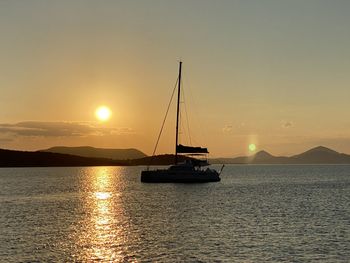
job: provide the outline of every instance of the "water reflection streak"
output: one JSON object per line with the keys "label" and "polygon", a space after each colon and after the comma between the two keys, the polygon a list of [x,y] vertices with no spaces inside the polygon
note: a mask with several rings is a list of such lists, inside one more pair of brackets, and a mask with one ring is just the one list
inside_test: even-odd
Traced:
{"label": "water reflection streak", "polygon": [[84,252],[79,258],[84,259],[90,258],[93,261],[109,262],[114,261],[122,261],[126,252],[124,244],[127,237],[125,225],[124,211],[121,198],[122,193],[117,191],[121,189],[117,187],[118,183],[118,178],[123,168],[119,167],[95,167],[89,169],[88,173],[85,177],[85,191],[86,197],[83,204],[86,216],[82,221],[79,233],[77,233],[77,241]]}

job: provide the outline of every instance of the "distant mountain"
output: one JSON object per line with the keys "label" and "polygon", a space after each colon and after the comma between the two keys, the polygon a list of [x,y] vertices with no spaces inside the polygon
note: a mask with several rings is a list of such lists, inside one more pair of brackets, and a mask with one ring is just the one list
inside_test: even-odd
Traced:
{"label": "distant mountain", "polygon": [[[175,155],[160,155],[152,157],[145,157],[136,159],[124,160],[117,160],[105,158],[97,158],[85,157],[74,155],[39,151],[35,152],[0,149],[0,167],[59,167],[82,166],[120,166],[143,165],[169,165],[174,163]],[[179,159],[180,162],[190,158],[181,155]]]}
{"label": "distant mountain", "polygon": [[87,146],[75,147],[70,147],[58,146],[54,147],[44,150],[40,150],[40,152],[48,152],[66,154],[74,155],[84,157],[101,158],[105,158],[117,160],[124,160],[137,159],[147,157],[144,153],[136,149],[131,148],[129,149],[116,149],[100,148],[96,148]]}
{"label": "distant mountain", "polygon": [[287,161],[288,157],[276,157],[265,151],[260,151],[254,155],[249,156],[245,156],[233,158],[224,158],[212,159],[211,158],[210,163],[229,164],[278,164],[287,163]]}
{"label": "distant mountain", "polygon": [[269,153],[265,151],[261,151],[251,156],[247,156],[232,158],[225,158],[211,159],[210,162],[213,163],[241,164],[350,164],[350,155],[339,153],[331,149],[322,146],[318,146],[307,151],[303,153],[289,157],[281,156],[274,156]]}
{"label": "distant mountain", "polygon": [[331,149],[322,146],[318,146],[303,153],[290,157],[292,163],[303,163],[307,164],[311,163],[318,164],[323,164],[344,163],[350,163],[350,155],[339,153]]}
{"label": "distant mountain", "polygon": [[103,166],[120,165],[124,165],[125,162],[102,158],[90,158],[78,156],[63,154],[47,152],[35,152],[19,151],[0,149],[0,167],[50,167],[55,166],[59,167],[66,166]]}
{"label": "distant mountain", "polygon": [[[39,151],[35,152],[19,151],[0,149],[0,167],[39,167],[62,166],[120,166],[143,165],[169,165],[174,163],[174,155],[160,155],[152,157],[146,157],[124,160],[119,160],[108,158],[99,158],[85,157],[74,155]],[[274,156],[265,151],[261,151],[251,156],[246,156],[234,158],[227,158],[211,159],[210,163],[244,164],[350,164],[350,155],[340,153],[325,147],[320,146],[300,154],[289,157],[279,156]],[[181,162],[190,157],[180,156],[179,161]]]}

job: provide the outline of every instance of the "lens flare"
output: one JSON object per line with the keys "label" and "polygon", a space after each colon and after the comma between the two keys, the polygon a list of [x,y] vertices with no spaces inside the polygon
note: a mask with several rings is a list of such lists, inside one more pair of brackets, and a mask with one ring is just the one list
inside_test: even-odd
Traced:
{"label": "lens flare", "polygon": [[251,143],[251,145],[250,143],[248,147],[250,152],[254,152],[256,149],[256,145],[253,143]]}

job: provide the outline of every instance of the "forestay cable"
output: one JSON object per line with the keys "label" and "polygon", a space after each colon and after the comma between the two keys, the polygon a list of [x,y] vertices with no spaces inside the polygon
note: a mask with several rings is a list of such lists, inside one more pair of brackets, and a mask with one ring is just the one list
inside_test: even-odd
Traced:
{"label": "forestay cable", "polygon": [[151,157],[150,164],[148,166],[148,168],[151,164],[153,160],[153,158],[155,154],[159,141],[164,127],[167,116],[169,111],[174,94],[178,83],[178,78],[176,82],[173,90],[172,93],[170,100],[168,104],[165,116],[163,120],[161,128],[158,136],[154,150],[152,154],[152,159]]}

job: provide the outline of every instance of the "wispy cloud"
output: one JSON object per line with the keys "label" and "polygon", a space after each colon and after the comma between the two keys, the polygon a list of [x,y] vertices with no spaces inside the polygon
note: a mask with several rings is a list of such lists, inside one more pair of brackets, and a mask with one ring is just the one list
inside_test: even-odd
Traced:
{"label": "wispy cloud", "polygon": [[228,124],[226,125],[222,128],[222,131],[225,133],[231,133],[233,129],[233,126]]}
{"label": "wispy cloud", "polygon": [[223,129],[222,127],[222,131],[224,134],[237,135],[245,135],[249,134],[252,129],[254,129],[255,128],[248,125],[244,122],[240,122],[242,123],[235,124],[231,124],[229,123],[224,125]]}
{"label": "wispy cloud", "polygon": [[281,126],[284,128],[289,128],[294,126],[293,122],[291,121],[281,121]]}
{"label": "wispy cloud", "polygon": [[4,124],[0,124],[0,135],[22,136],[39,137],[76,137],[93,136],[116,135],[134,133],[132,129],[123,127],[124,128],[108,128],[99,126],[97,123],[89,122],[50,122],[30,121],[18,122],[20,123],[10,124],[6,123]]}

